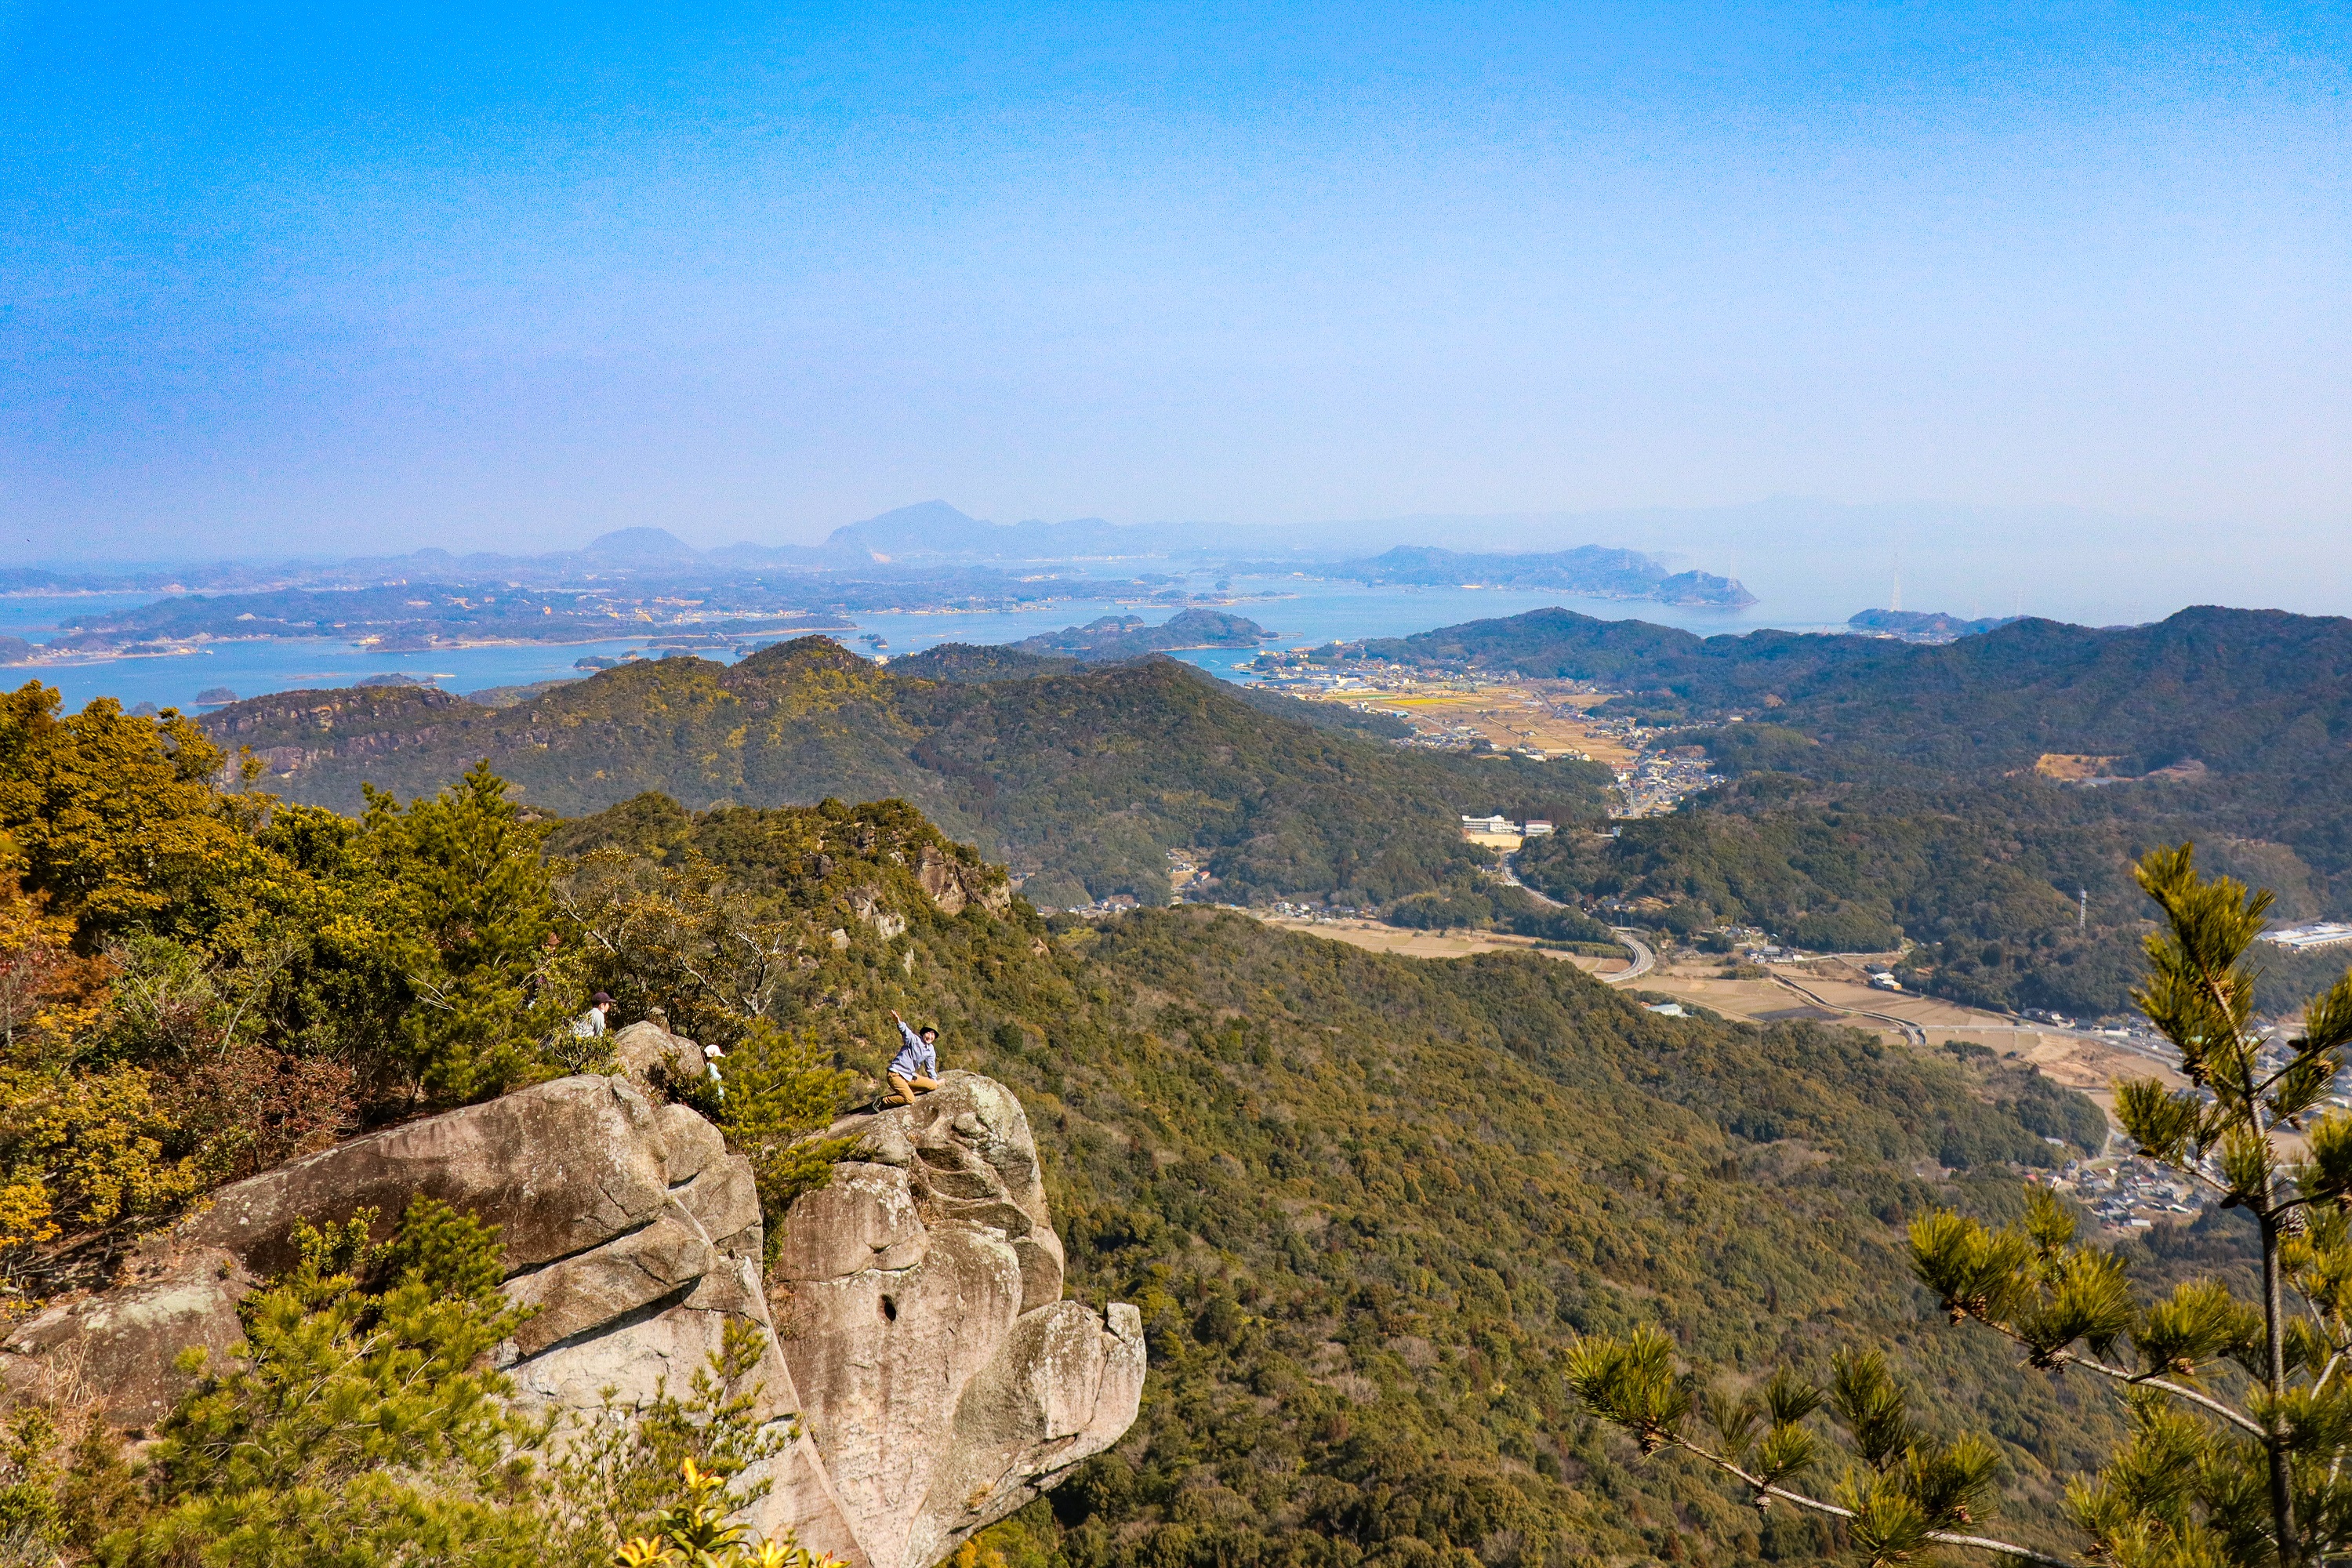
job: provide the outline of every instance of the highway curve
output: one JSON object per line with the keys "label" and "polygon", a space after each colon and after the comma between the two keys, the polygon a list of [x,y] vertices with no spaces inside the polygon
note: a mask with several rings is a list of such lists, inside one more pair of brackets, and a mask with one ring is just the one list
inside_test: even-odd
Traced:
{"label": "highway curve", "polygon": [[1633,955],[1633,963],[1627,970],[1600,976],[1603,983],[1613,985],[1622,984],[1649,973],[1655,965],[1655,952],[1648,944],[1632,931],[1622,928],[1614,928],[1614,933]]}

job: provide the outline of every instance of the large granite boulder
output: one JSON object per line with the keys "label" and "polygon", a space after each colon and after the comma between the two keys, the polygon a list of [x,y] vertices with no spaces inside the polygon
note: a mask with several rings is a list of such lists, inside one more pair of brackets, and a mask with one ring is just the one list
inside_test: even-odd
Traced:
{"label": "large granite boulder", "polygon": [[244,1340],[236,1304],[257,1282],[240,1258],[219,1249],[200,1248],[171,1254],[167,1262],[149,1252],[133,1260],[113,1289],[55,1306],[17,1325],[0,1348],[0,1376],[11,1394],[74,1405],[101,1397],[113,1422],[137,1435],[151,1431],[167,1415],[193,1380],[174,1363],[181,1350],[201,1346],[215,1360],[226,1355]]}
{"label": "large granite boulder", "polygon": [[[151,1430],[189,1384],[173,1358],[191,1343],[225,1355],[239,1342],[238,1297],[292,1261],[287,1237],[296,1221],[338,1222],[371,1207],[386,1234],[419,1192],[500,1226],[510,1296],[539,1310],[498,1356],[525,1409],[594,1420],[609,1389],[624,1407],[685,1386],[736,1322],[751,1328],[762,1348],[758,1415],[793,1439],[764,1472],[773,1487],[750,1521],[762,1535],[792,1528],[804,1545],[864,1568],[922,1568],[1116,1438],[1134,1418],[1144,1367],[1139,1325],[1132,1308],[1095,1311],[1061,1299],[1061,1249],[1048,1225],[1034,1144],[1017,1101],[992,1081],[955,1073],[948,1088],[914,1108],[852,1121],[864,1156],[794,1205],[779,1237],[780,1266],[763,1279],[764,1229],[749,1163],[688,1108],[658,1103],[625,1078],[574,1077],[350,1142],[224,1189],[206,1209],[143,1247],[113,1289],[56,1306],[18,1326],[0,1350],[0,1378],[20,1391],[48,1393],[68,1386],[107,1393],[116,1421]],[[790,1314],[781,1339],[772,1300]]]}
{"label": "large granite boulder", "polygon": [[857,1153],[825,1187],[800,1197],[783,1220],[768,1291],[807,1430],[816,1440],[837,1499],[872,1568],[924,1568],[1115,1441],[1136,1418],[1146,1352],[1137,1310],[1115,1303],[1103,1313],[1062,1298],[1063,1251],[1049,1220],[1035,1147],[1021,1105],[1002,1085],[970,1073],[953,1072],[915,1105],[845,1120],[828,1135],[858,1137]]}
{"label": "large granite boulder", "polygon": [[695,1041],[668,1031],[664,1021],[650,1018],[628,1026],[614,1034],[611,1049],[620,1072],[640,1089],[658,1096],[664,1084],[686,1083],[703,1076],[709,1067],[702,1047]]}

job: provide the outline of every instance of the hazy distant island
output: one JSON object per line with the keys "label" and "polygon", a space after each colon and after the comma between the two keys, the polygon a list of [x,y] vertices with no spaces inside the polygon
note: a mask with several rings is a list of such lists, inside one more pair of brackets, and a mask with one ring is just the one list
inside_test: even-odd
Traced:
{"label": "hazy distant island", "polygon": [[1248,621],[1202,607],[1231,603],[1231,577],[1264,574],[1366,584],[1553,589],[1583,596],[1736,608],[1757,602],[1738,581],[1699,571],[1670,573],[1650,555],[1596,544],[1552,552],[1467,553],[1408,543],[1368,558],[1357,553],[1393,531],[1334,524],[1291,529],[1217,524],[1117,525],[1097,519],[999,525],[931,500],[836,529],[818,546],[740,543],[698,551],[661,528],[632,527],[604,534],[580,549],[528,555],[423,551],[337,561],[95,568],[0,567],[0,594],[53,596],[135,593],[157,595],[151,603],[65,616],[44,643],[0,637],[0,664],[33,664],[192,653],[209,641],[328,637],[383,654],[501,643],[577,644],[644,637],[651,648],[750,648],[753,638],[847,627],[853,616],[891,611],[1000,610],[1082,599],[1167,607],[1178,619],[1158,628],[1121,616],[1029,640],[1032,652],[1100,659],[1198,647],[1250,647],[1268,635]]}
{"label": "hazy distant island", "polygon": [[1250,648],[1276,635],[1246,617],[1209,610],[1187,609],[1159,626],[1147,626],[1140,616],[1104,616],[1086,625],[1033,637],[1009,646],[1021,652],[1043,656],[1064,656],[1089,661],[1134,658],[1150,653],[1207,647]]}
{"label": "hazy distant island", "polygon": [[713,594],[691,602],[608,588],[537,589],[509,586],[397,584],[359,589],[289,588],[250,594],[179,595],[123,611],[68,618],[44,647],[47,654],[85,657],[165,650],[182,643],[257,637],[334,637],[383,653],[495,642],[585,643],[645,634],[664,647],[730,647],[746,637],[845,627],[839,616],[799,611],[755,593]]}
{"label": "hazy distant island", "polygon": [[1375,557],[1340,563],[1328,574],[1367,583],[1439,586],[1498,586],[1559,589],[1583,596],[1647,600],[1668,605],[1741,608],[1759,602],[1738,581],[1698,571],[1670,574],[1652,557],[1631,550],[1589,545],[1557,552],[1470,553],[1425,546],[1399,546]]}
{"label": "hazy distant island", "polygon": [[1849,617],[1848,625],[1860,631],[1920,643],[1937,644],[1990,632],[2022,618],[2015,616],[1963,620],[1945,613],[1908,611],[1894,609],[1867,609]]}

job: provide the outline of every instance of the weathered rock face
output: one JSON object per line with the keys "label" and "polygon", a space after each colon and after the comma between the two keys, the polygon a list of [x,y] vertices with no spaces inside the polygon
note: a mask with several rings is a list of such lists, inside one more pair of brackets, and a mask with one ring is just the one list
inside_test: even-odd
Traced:
{"label": "weathered rock face", "polygon": [[655,1093],[658,1080],[665,1078],[673,1083],[688,1081],[705,1073],[708,1064],[698,1043],[673,1033],[653,1021],[641,1021],[618,1031],[612,1039],[613,1058],[625,1078],[641,1089]]}
{"label": "weathered rock face", "polygon": [[173,1364],[181,1349],[201,1345],[213,1359],[225,1355],[244,1338],[236,1306],[256,1281],[240,1258],[217,1249],[201,1248],[173,1258],[172,1268],[132,1268],[124,1282],[98,1297],[51,1309],[20,1324],[0,1351],[0,1379],[13,1394],[72,1401],[103,1395],[113,1421],[132,1431],[149,1431],[167,1415],[192,1381]]}
{"label": "weathered rock face", "polygon": [[1139,1314],[1119,1304],[1102,1314],[1062,1297],[1063,1249],[1050,1226],[1034,1145],[1022,1107],[1001,1085],[969,1073],[949,1072],[943,1088],[915,1104],[841,1122],[834,1135],[861,1135],[860,1158],[839,1166],[829,1186],[799,1198],[784,1220],[768,1291],[807,1430],[815,1439],[838,1499],[872,1568],[923,1568],[1117,1439],[1135,1419],[1146,1365]]}
{"label": "weathered rock face", "polygon": [[287,1237],[296,1220],[339,1221],[371,1207],[386,1233],[418,1192],[501,1226],[510,1296],[539,1310],[499,1356],[525,1408],[595,1414],[608,1387],[625,1406],[687,1385],[736,1321],[762,1342],[761,1415],[800,1435],[767,1468],[773,1489],[751,1520],[763,1535],[791,1526],[804,1544],[866,1568],[922,1568],[1117,1438],[1134,1418],[1145,1365],[1138,1317],[1130,1307],[1101,1314],[1060,1299],[1062,1252],[1048,1223],[1034,1145],[1018,1102],[991,1080],[951,1073],[948,1087],[917,1106],[844,1124],[866,1134],[864,1154],[788,1215],[772,1278],[762,1280],[763,1227],[749,1163],[685,1106],[657,1104],[624,1078],[571,1078],[342,1144],[223,1190],[210,1208],[149,1244],[114,1290],[55,1308],[20,1326],[0,1352],[0,1378],[21,1389],[68,1381],[110,1394],[117,1421],[151,1429],[187,1386],[173,1358],[190,1343],[225,1354],[241,1337],[235,1304],[254,1281],[292,1262]]}
{"label": "weathered rock face", "polygon": [[1003,917],[1011,908],[1012,889],[1001,875],[980,872],[941,854],[934,846],[926,845],[921,850],[917,869],[918,880],[943,912],[952,916],[975,902],[992,913]]}

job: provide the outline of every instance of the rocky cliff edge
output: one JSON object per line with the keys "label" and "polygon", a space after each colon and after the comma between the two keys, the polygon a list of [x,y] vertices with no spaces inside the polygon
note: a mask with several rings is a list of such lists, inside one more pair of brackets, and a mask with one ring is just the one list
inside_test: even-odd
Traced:
{"label": "rocky cliff edge", "polygon": [[418,1192],[500,1226],[510,1296],[539,1310],[499,1355],[523,1408],[593,1414],[611,1387],[624,1405],[649,1399],[662,1381],[682,1390],[734,1319],[754,1325],[765,1342],[761,1416],[799,1435],[766,1469],[773,1488],[751,1518],[762,1535],[791,1526],[805,1545],[864,1568],[925,1568],[1114,1442],[1135,1419],[1146,1365],[1139,1313],[1123,1304],[1098,1312],[1062,1297],[1063,1255],[1045,1205],[1035,1146],[1018,1100],[992,1079],[956,1071],[919,1104],[847,1119],[831,1132],[858,1138],[856,1155],[787,1214],[764,1278],[765,1237],[749,1163],[688,1108],[658,1103],[625,1078],[573,1077],[339,1145],[220,1191],[209,1208],[147,1245],[113,1289],[53,1307],[18,1327],[0,1352],[0,1379],[31,1391],[64,1376],[109,1394],[114,1419],[135,1431],[156,1426],[187,1385],[173,1357],[192,1343],[226,1354],[239,1340],[236,1302],[253,1283],[291,1263],[287,1237],[298,1218],[323,1224],[373,1207],[387,1231]]}

